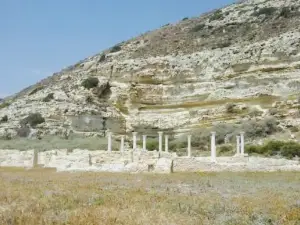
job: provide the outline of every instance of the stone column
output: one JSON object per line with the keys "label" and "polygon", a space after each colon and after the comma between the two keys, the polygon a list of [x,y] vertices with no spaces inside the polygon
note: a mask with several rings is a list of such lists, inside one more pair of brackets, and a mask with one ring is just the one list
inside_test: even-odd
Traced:
{"label": "stone column", "polygon": [[211,132],[211,161],[214,162],[216,161],[216,151],[215,138],[216,132]]}
{"label": "stone column", "polygon": [[35,149],[33,155],[33,168],[34,168],[38,166],[38,151],[39,150]]}
{"label": "stone column", "polygon": [[188,140],[187,145],[188,143],[187,149],[188,153],[188,157],[191,157],[192,156],[191,149],[191,135],[188,135],[187,138]]}
{"label": "stone column", "polygon": [[162,150],[163,144],[163,139],[162,141],[163,136],[163,132],[158,132],[159,136],[159,152],[162,152],[163,148]]}
{"label": "stone column", "polygon": [[110,153],[112,150],[112,136],[111,132],[107,132],[108,144],[108,149],[107,149]]}
{"label": "stone column", "polygon": [[133,151],[135,151],[137,147],[137,132],[133,132],[132,135],[133,133]]}
{"label": "stone column", "polygon": [[165,135],[165,152],[169,152],[168,145],[168,143],[169,135]]}
{"label": "stone column", "polygon": [[240,152],[243,157],[244,155],[244,136],[245,132],[241,132],[240,135],[240,151],[242,152]]}
{"label": "stone column", "polygon": [[142,138],[143,136],[143,151],[147,151],[146,143],[147,139],[147,135],[143,135]]}
{"label": "stone column", "polygon": [[120,151],[123,152],[124,152],[124,135],[121,135]]}
{"label": "stone column", "polygon": [[240,155],[240,136],[237,135],[236,138],[236,155]]}

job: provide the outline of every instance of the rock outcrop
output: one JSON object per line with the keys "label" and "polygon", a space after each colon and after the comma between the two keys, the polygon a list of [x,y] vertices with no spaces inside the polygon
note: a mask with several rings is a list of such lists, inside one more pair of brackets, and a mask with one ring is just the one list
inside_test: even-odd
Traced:
{"label": "rock outcrop", "polygon": [[[151,134],[159,129],[178,134],[224,122],[233,123],[248,118],[252,110],[260,111],[259,118],[267,117],[270,108],[280,108],[280,121],[283,127],[287,124],[300,125],[300,119],[295,116],[295,108],[299,107],[298,98],[300,80],[300,2],[293,0],[248,0],[208,13],[196,18],[185,19],[175,24],[169,24],[160,28],[119,44],[107,50],[79,62],[73,66],[69,67],[5,100],[0,108],[0,118],[7,115],[9,121],[0,124],[0,133],[10,132],[14,136],[20,125],[20,121],[30,113],[39,112],[45,118],[45,122],[35,126],[45,134],[59,134],[68,129],[78,132],[99,133],[104,135],[107,130],[120,134],[136,131]],[[90,77],[98,78],[97,84],[90,88],[83,87],[82,82]],[[228,112],[227,106],[230,102],[242,111]]]}

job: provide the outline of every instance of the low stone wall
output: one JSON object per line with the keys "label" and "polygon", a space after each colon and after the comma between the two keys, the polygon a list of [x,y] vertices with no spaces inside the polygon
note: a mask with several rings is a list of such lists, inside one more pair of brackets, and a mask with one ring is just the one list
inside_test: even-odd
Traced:
{"label": "low stone wall", "polygon": [[135,151],[116,152],[100,151],[92,151],[76,149],[72,151],[63,150],[54,150],[42,152],[37,152],[33,150],[24,151],[14,150],[0,150],[0,167],[22,167],[31,168],[36,166],[48,168],[55,168],[59,171],[87,171],[110,172],[128,172],[133,173],[144,172],[163,173],[180,172],[237,171],[300,171],[300,165],[299,161],[293,160],[267,158],[253,157],[218,157],[216,161],[212,162],[210,157],[179,157],[175,154],[171,153],[152,151],[143,151],[139,150]]}

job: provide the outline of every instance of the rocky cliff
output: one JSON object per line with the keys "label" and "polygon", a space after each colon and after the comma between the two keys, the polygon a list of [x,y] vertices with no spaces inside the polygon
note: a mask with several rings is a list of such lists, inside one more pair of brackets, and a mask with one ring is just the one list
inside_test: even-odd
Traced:
{"label": "rocky cliff", "polygon": [[298,97],[300,82],[300,2],[296,0],[248,0],[193,18],[185,18],[175,24],[168,24],[160,28],[119,44],[98,54],[83,60],[26,89],[7,99],[0,107],[0,117],[8,116],[8,120],[0,124],[2,134],[9,132],[15,135],[21,126],[20,122],[31,113],[38,112],[46,120],[35,127],[44,134],[60,134],[66,129],[90,135],[103,134],[108,130],[118,134],[134,131],[151,134],[161,130],[176,134],[180,134],[214,126],[219,123],[230,123],[237,124],[250,119],[262,120],[269,116],[277,117],[282,128],[300,125],[298,114]]}

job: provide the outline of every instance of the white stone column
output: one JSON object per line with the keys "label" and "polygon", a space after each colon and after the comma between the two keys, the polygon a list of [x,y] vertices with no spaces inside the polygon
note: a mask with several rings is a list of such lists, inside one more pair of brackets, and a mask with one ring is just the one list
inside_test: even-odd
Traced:
{"label": "white stone column", "polygon": [[120,151],[123,152],[124,152],[124,135],[121,135]]}
{"label": "white stone column", "polygon": [[146,143],[147,139],[147,135],[143,135],[142,138],[143,136],[143,151],[147,151]]}
{"label": "white stone column", "polygon": [[216,161],[216,151],[215,138],[216,132],[211,132],[211,161],[214,162]]}
{"label": "white stone column", "polygon": [[169,135],[165,135],[165,152],[169,152],[168,145]]}
{"label": "white stone column", "polygon": [[163,136],[163,132],[158,132],[159,136],[159,152],[162,152],[163,151],[162,146],[163,148],[163,139],[162,141]]}
{"label": "white stone column", "polygon": [[244,152],[245,154],[244,149],[244,136],[245,132],[241,132],[240,135],[240,151],[242,152],[240,152],[242,156],[244,156]]}
{"label": "white stone column", "polygon": [[187,138],[188,139],[187,144],[188,144],[187,149],[188,153],[188,157],[191,157],[192,156],[191,149],[191,135],[188,135]]}
{"label": "white stone column", "polygon": [[137,132],[133,132],[132,135],[133,133],[133,150],[134,152],[137,148]]}
{"label": "white stone column", "polygon": [[236,155],[240,155],[240,137],[238,134],[236,137]]}
{"label": "white stone column", "polygon": [[107,149],[110,153],[112,150],[112,133],[110,132],[107,133],[108,143],[108,149]]}

